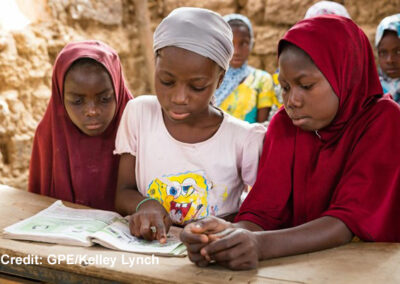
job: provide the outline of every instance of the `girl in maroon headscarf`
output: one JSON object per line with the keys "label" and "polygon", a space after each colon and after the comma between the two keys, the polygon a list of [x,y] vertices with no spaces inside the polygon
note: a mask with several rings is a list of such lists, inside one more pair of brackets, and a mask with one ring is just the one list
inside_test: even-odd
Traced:
{"label": "girl in maroon headscarf", "polygon": [[30,164],[29,191],[76,203],[82,204],[96,208],[112,210],[114,205],[119,157],[112,154],[115,138],[119,122],[126,104],[132,97],[125,84],[119,58],[116,52],[104,43],[97,41],[84,41],[67,44],[57,57],[53,71],[52,82],[52,95],[46,112],[36,131]]}
{"label": "girl in maroon headscarf", "polygon": [[180,236],[188,248],[190,260],[201,266],[207,265],[211,259],[233,269],[247,269],[256,267],[259,260],[320,250],[347,243],[355,236],[365,241],[400,242],[400,142],[400,107],[388,97],[382,95],[373,55],[368,39],[361,29],[349,19],[337,16],[322,16],[301,21],[288,31],[279,44],[280,83],[283,89],[284,106],[273,119],[266,135],[256,183],[242,206],[234,224],[213,217],[188,225]]}

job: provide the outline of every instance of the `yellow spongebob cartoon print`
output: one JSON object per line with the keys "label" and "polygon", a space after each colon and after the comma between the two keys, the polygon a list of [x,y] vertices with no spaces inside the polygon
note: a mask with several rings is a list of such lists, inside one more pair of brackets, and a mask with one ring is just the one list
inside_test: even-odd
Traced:
{"label": "yellow spongebob cartoon print", "polygon": [[191,220],[202,218],[208,216],[208,192],[211,188],[211,183],[201,174],[193,172],[188,172],[154,179],[150,184],[147,191],[148,196],[159,200],[160,202],[169,213],[172,220],[175,224],[184,224]]}

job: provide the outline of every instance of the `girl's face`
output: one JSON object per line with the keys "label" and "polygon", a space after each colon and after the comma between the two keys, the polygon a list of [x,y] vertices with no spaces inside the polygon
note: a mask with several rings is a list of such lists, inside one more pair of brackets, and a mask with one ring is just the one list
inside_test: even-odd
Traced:
{"label": "girl's face", "polygon": [[67,113],[74,124],[84,133],[90,136],[94,136],[99,135],[105,131],[113,119],[116,109],[116,102],[114,88],[109,74],[104,68],[95,64],[74,65],[67,73],[64,82],[64,103]]}
{"label": "girl's face", "polygon": [[396,33],[390,31],[385,33],[380,42],[378,46],[378,62],[383,72],[388,76],[392,78],[400,78],[400,40]]}
{"label": "girl's face", "polygon": [[247,26],[241,25],[234,25],[236,26],[231,26],[233,34],[233,38],[234,52],[233,56],[230,62],[230,66],[234,68],[239,68],[247,61],[250,51],[250,34],[248,29]]}
{"label": "girl's face", "polygon": [[280,71],[278,79],[282,87],[282,93],[285,109],[288,115],[292,120],[293,124],[307,131],[312,131],[321,129],[329,125],[335,117],[338,110],[339,100],[328,82],[324,76],[305,52],[298,48],[290,45],[283,50],[279,58],[279,63]]}
{"label": "girl's face", "polygon": [[193,123],[200,118],[209,115],[210,101],[215,91],[222,81],[225,72],[215,62],[210,59],[190,51],[176,47],[166,47],[159,50],[156,58],[155,79],[155,92],[164,112],[164,116],[175,123]]}

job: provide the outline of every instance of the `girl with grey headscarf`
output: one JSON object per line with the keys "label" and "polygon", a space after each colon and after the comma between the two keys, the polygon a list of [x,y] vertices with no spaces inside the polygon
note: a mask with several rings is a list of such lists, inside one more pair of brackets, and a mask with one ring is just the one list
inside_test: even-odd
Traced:
{"label": "girl with grey headscarf", "polygon": [[165,242],[167,233],[171,224],[183,225],[194,220],[213,215],[229,219],[238,211],[241,194],[246,187],[254,183],[265,130],[262,125],[251,125],[232,117],[211,104],[215,91],[222,81],[233,52],[231,29],[219,14],[206,9],[185,7],[176,9],[161,22],[154,33],[155,71],[155,84],[156,96],[141,96],[128,103],[121,121],[117,136],[115,153],[121,155],[116,203],[117,210],[124,215],[131,214],[130,228],[133,235],[150,240],[156,239]]}

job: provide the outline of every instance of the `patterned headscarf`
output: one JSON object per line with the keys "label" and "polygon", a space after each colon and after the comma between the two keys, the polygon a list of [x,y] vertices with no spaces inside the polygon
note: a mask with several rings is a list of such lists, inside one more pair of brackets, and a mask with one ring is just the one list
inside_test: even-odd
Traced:
{"label": "patterned headscarf", "polygon": [[[400,39],[400,14],[396,14],[387,17],[383,19],[380,23],[377,28],[375,39],[375,46],[378,47],[380,42],[381,41],[385,31],[395,31]],[[400,104],[400,78],[391,78],[384,73],[381,68],[378,68],[379,77],[384,93],[390,93],[393,97],[396,102]]]}
{"label": "patterned headscarf", "polygon": [[[216,90],[215,97],[215,105],[220,107],[221,103],[232,93],[232,91],[255,69],[247,65],[247,60],[241,67],[237,68],[229,67],[226,73],[223,81],[220,87]],[[242,15],[238,14],[229,14],[224,16],[224,20],[228,23],[233,20],[237,20],[241,21],[248,27],[250,36],[250,48],[252,48],[254,42],[254,38],[253,29],[250,20],[246,17]]]}

